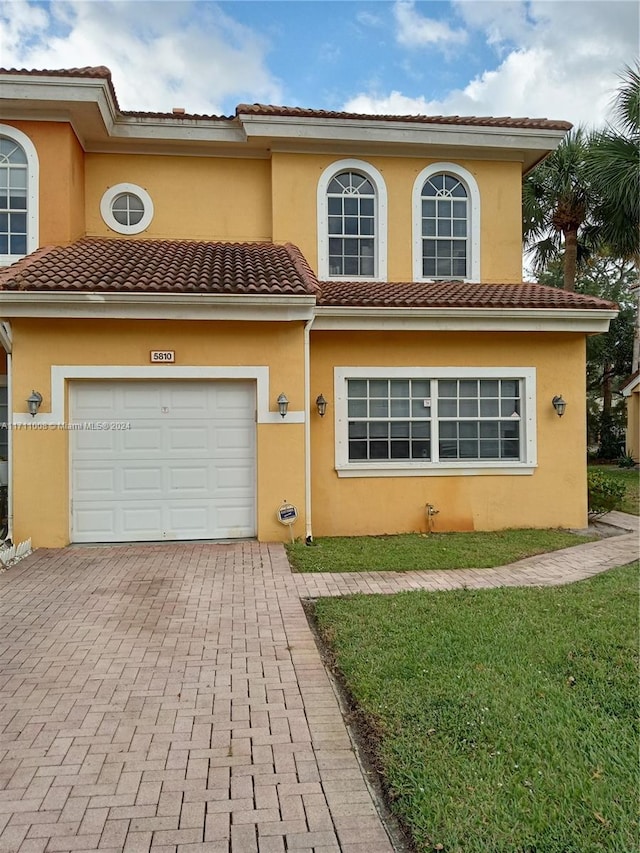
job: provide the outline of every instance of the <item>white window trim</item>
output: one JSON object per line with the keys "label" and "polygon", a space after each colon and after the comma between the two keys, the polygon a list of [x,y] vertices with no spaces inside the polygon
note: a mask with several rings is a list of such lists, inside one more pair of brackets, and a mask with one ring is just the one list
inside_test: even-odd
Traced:
{"label": "white window trim", "polygon": [[[323,171],[318,182],[317,193],[318,274],[319,280],[347,280],[357,278],[358,280],[387,281],[387,212],[388,206],[386,185],[382,174],[373,166],[365,161],[354,159],[344,159],[332,163]],[[328,212],[327,193],[329,184],[336,175],[345,171],[356,171],[365,175],[374,186],[376,195],[376,230],[375,275],[371,277],[337,276],[329,276],[328,225]]]}
{"label": "white window trim", "polygon": [[[21,146],[26,154],[27,162],[27,255],[35,251],[39,245],[39,160],[35,146],[28,136],[16,128],[0,123],[0,135],[10,138]],[[0,258],[0,266],[7,266],[26,256],[19,254],[2,254]]]}
{"label": "white window trim", "polygon": [[450,162],[438,162],[425,167],[418,175],[414,183],[412,195],[413,267],[414,281],[432,281],[437,279],[423,276],[422,269],[422,213],[421,194],[425,183],[432,175],[440,173],[448,173],[462,181],[468,192],[468,275],[463,280],[473,282],[480,282],[480,195],[477,183],[474,177],[468,170],[461,166]]}
{"label": "white window trim", "polygon": [[[154,216],[154,207],[150,195],[140,186],[130,183],[119,183],[106,190],[102,197],[100,204],[100,210],[103,220],[111,230],[124,235],[136,235],[147,229]],[[133,225],[127,226],[120,223],[114,218],[112,211],[112,204],[116,197],[125,193],[129,193],[138,197],[143,205],[144,211],[141,221]]]}
{"label": "white window trim", "polygon": [[[392,367],[342,367],[334,367],[335,468],[339,477],[463,476],[484,475],[532,475],[537,465],[536,414],[536,369],[528,367]],[[517,378],[523,380],[523,411],[521,419],[521,461],[496,461],[454,460],[438,461],[396,460],[383,464],[367,462],[350,462],[348,456],[348,432],[347,379],[366,379],[504,379]],[[438,442],[437,399],[433,408],[431,443]]]}

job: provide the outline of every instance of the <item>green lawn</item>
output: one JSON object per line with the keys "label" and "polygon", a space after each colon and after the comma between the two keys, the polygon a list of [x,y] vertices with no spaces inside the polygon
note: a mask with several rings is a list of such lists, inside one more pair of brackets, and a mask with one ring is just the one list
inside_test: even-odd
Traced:
{"label": "green lawn", "polygon": [[331,645],[337,666],[357,707],[394,810],[411,833],[418,851],[442,850],[451,853],[633,853],[640,848],[635,819],[640,778],[637,765],[638,563],[565,587],[541,589],[503,589],[321,599],[313,607],[322,637]]}
{"label": "green lawn", "polygon": [[601,471],[615,479],[624,482],[627,488],[626,494],[620,509],[621,511],[636,515],[640,515],[640,472],[634,469],[623,469],[613,465],[590,465],[588,470],[594,470]]}
{"label": "green lawn", "polygon": [[407,534],[391,536],[331,538],[320,538],[310,547],[299,541],[286,546],[289,560],[294,570],[302,572],[316,572],[397,571],[466,568],[485,568],[504,565],[525,557],[591,541],[593,537],[580,536],[561,530],[544,530],[527,529],[492,532],[441,533],[431,535]]}

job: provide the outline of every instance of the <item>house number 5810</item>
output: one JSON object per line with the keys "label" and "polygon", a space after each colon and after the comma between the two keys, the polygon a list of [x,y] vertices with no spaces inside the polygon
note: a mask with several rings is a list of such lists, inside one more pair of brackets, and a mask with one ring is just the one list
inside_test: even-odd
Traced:
{"label": "house number 5810", "polygon": [[175,351],[151,351],[150,356],[151,362],[175,363]]}

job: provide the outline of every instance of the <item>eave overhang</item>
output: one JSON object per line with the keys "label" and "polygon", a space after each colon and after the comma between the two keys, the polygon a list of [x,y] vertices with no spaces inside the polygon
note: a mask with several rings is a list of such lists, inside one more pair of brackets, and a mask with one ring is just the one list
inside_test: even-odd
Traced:
{"label": "eave overhang", "polygon": [[7,319],[23,318],[128,319],[196,320],[293,321],[307,321],[314,316],[315,296],[242,295],[150,293],[108,293],[86,292],[66,293],[34,291],[23,292],[5,291],[0,293],[0,318]]}
{"label": "eave overhang", "polygon": [[235,117],[127,115],[118,108],[109,81],[104,78],[94,78],[0,74],[3,117],[9,120],[65,121],[70,123],[82,146],[87,152],[150,153],[161,154],[176,153],[199,156],[269,157],[271,151],[309,151],[347,153],[359,150],[364,156],[379,153],[399,156],[424,155],[427,148],[431,157],[440,158],[446,149],[449,156],[489,159],[503,159],[521,162],[525,173],[560,144],[567,130],[548,128],[532,128],[405,122],[397,120],[258,115],[241,112]]}
{"label": "eave overhang", "polygon": [[574,332],[593,334],[607,331],[611,320],[617,316],[618,311],[601,309],[515,308],[440,307],[434,308],[410,307],[359,307],[317,306],[315,313],[313,331],[461,331]]}

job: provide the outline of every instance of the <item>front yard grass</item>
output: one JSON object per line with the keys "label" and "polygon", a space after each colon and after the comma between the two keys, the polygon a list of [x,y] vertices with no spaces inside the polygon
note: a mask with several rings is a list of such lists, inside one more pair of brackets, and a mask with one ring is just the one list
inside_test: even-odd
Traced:
{"label": "front yard grass", "polygon": [[[604,474],[624,483],[626,487],[626,493],[619,508],[620,511],[636,515],[640,515],[640,472],[635,469],[626,469],[620,468],[614,465],[590,465],[588,470],[595,470],[603,472]],[[606,515],[602,518],[606,522]]]}
{"label": "front yard grass", "polygon": [[329,643],[338,669],[355,704],[395,812],[408,829],[419,852],[466,853],[632,853],[640,848],[635,819],[639,780],[637,764],[638,563],[565,587],[538,589],[501,589],[321,599],[312,607],[322,638]]}
{"label": "front yard grass", "polygon": [[319,538],[312,547],[298,541],[286,546],[289,560],[294,570],[301,572],[325,572],[396,571],[471,568],[486,568],[504,565],[526,557],[592,541],[594,537],[574,534],[564,530],[523,529],[486,532],[407,534],[384,536]]}

